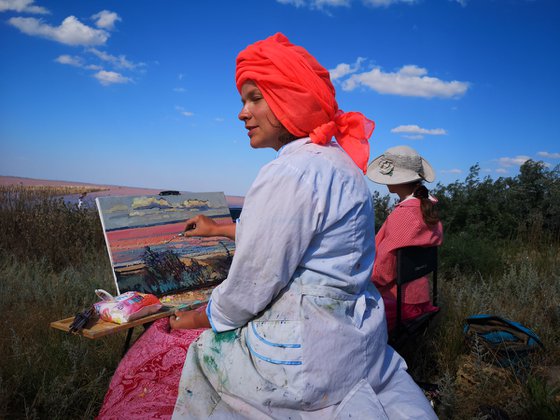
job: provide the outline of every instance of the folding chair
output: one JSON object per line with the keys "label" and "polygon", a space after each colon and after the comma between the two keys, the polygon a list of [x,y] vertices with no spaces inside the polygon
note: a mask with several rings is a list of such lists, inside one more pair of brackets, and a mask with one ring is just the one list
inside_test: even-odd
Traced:
{"label": "folding chair", "polygon": [[425,330],[431,320],[439,311],[422,314],[420,317],[404,321],[402,319],[402,289],[404,285],[421,277],[432,274],[432,304],[437,307],[437,280],[438,258],[438,246],[426,247],[413,246],[401,248],[397,250],[397,317],[395,329],[390,335],[389,339],[389,343],[394,346],[398,347],[404,343],[408,338],[416,335]]}

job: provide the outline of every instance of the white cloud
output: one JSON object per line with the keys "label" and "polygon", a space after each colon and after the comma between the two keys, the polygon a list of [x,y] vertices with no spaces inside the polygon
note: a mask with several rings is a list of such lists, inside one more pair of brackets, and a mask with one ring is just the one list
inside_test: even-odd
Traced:
{"label": "white cloud", "polygon": [[444,170],[440,170],[441,173],[458,174],[462,173],[462,171],[461,169],[453,168],[454,169]]}
{"label": "white cloud", "polygon": [[133,69],[139,66],[143,66],[145,63],[134,63],[126,59],[126,56],[123,55],[115,56],[99,50],[95,48],[89,48],[87,51],[97,57],[103,61],[110,63],[118,68]]}
{"label": "white cloud", "polygon": [[413,140],[419,140],[425,138],[423,137],[425,136],[417,134],[419,135],[402,135],[403,138],[405,138]]}
{"label": "white cloud", "polygon": [[96,20],[96,25],[97,27],[109,30],[113,30],[116,21],[120,21],[122,20],[117,13],[106,10],[104,10],[92,16],[93,19]]}
{"label": "white cloud", "polygon": [[507,169],[503,168],[498,168],[494,171],[496,171],[496,173],[500,173],[504,174],[508,172]]}
{"label": "white cloud", "polygon": [[21,12],[25,13],[44,14],[49,14],[49,11],[43,7],[34,5],[34,0],[0,0],[0,12],[9,11]]}
{"label": "white cloud", "polygon": [[333,81],[345,76],[356,72],[360,70],[361,64],[365,59],[360,56],[353,65],[345,63],[341,63],[337,65],[333,70],[329,70],[331,80]]}
{"label": "white cloud", "polygon": [[440,128],[430,129],[422,128],[417,125],[402,125],[391,129],[391,133],[400,133],[426,135],[446,135],[447,133],[445,129]]}
{"label": "white cloud", "polygon": [[84,63],[82,58],[78,56],[62,55],[61,55],[55,59],[55,61],[61,64],[70,65],[76,67],[80,67],[80,68],[84,67]]}
{"label": "white cloud", "polygon": [[381,94],[388,94],[429,98],[435,97],[446,98],[459,97],[465,94],[469,86],[468,82],[453,81],[447,82],[427,75],[427,70],[415,65],[405,65],[395,73],[383,73],[379,67],[375,68],[370,71],[359,74],[354,74],[343,82],[343,90],[350,91],[361,85],[368,87]]}
{"label": "white cloud", "polygon": [[[326,7],[347,7],[351,6],[352,0],[277,0],[278,3],[290,5],[297,7],[308,7],[311,9],[323,9]],[[417,0],[364,0],[360,1],[366,6],[377,7],[387,7],[392,5],[401,3],[408,4],[412,4],[417,2]]]}
{"label": "white cloud", "polygon": [[463,7],[466,7],[468,2],[468,0],[451,0],[457,2],[459,4]]}
{"label": "white cloud", "polygon": [[125,77],[119,73],[111,71],[100,70],[92,76],[95,78],[104,86],[107,86],[113,84],[123,84],[131,82],[131,79]]}
{"label": "white cloud", "polygon": [[179,106],[176,106],[175,109],[182,115],[186,117],[190,117],[194,116],[194,113],[189,111],[186,111],[183,107]]}
{"label": "white cloud", "polygon": [[283,4],[287,4],[292,5],[296,7],[302,7],[306,5],[306,0],[277,0],[277,2]]}
{"label": "white cloud", "polygon": [[174,93],[175,92],[182,93],[186,92],[186,89],[181,87],[175,87],[177,88],[173,88]]}
{"label": "white cloud", "polygon": [[412,4],[416,2],[416,0],[363,0],[363,4],[374,7],[387,7],[396,4],[403,3],[408,4]]}
{"label": "white cloud", "polygon": [[97,65],[89,64],[85,63],[82,57],[77,56],[73,56],[64,54],[56,58],[55,61],[61,64],[70,65],[76,67],[97,71],[102,69],[102,67]]}
{"label": "white cloud", "polygon": [[217,117],[213,119],[215,120],[215,121],[220,123],[224,122],[224,118],[218,117]]}
{"label": "white cloud", "polygon": [[350,6],[351,0],[277,0],[278,3],[290,5],[297,7],[308,7],[311,9],[323,9],[326,7],[333,7]]}
{"label": "white cloud", "polygon": [[502,157],[498,159],[497,160],[500,166],[505,167],[520,166],[528,160],[531,158],[528,156],[523,155],[519,155],[515,157]]}
{"label": "white cloud", "polygon": [[311,3],[315,6],[313,7],[321,8],[325,6],[332,7],[349,6],[351,2],[351,0],[313,0]]}
{"label": "white cloud", "polygon": [[539,156],[547,158],[556,159],[560,159],[560,153],[552,153],[544,151],[542,151],[537,153],[538,155]]}
{"label": "white cloud", "polygon": [[56,27],[47,24],[36,18],[30,18],[16,17],[8,19],[8,23],[14,26],[27,35],[35,36],[39,36],[68,45],[82,45],[86,46],[95,45],[101,45],[105,43],[109,37],[109,33],[104,30],[92,28],[82,24],[75,16],[69,16],[64,20],[60,26]]}

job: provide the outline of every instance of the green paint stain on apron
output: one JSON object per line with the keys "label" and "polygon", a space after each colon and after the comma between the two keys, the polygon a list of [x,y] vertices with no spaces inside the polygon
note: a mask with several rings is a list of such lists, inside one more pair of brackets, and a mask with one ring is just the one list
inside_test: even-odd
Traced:
{"label": "green paint stain on apron", "polygon": [[207,365],[208,369],[214,372],[217,372],[218,368],[214,358],[213,357],[208,355],[204,355],[203,358],[204,363]]}
{"label": "green paint stain on apron", "polygon": [[215,342],[220,344],[233,342],[237,337],[237,335],[235,331],[229,331],[225,332],[219,333],[214,334],[214,340]]}

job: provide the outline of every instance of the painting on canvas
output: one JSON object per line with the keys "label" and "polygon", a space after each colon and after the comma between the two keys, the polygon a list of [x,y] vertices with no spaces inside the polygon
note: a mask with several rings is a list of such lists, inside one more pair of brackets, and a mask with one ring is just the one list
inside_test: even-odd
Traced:
{"label": "painting on canvas", "polygon": [[185,193],[177,195],[113,196],[96,198],[118,292],[123,293],[131,290],[162,296],[216,285],[226,278],[234,251],[234,242],[224,237],[213,237],[209,238],[197,237],[186,238],[177,235],[184,231],[186,220],[198,214],[204,214],[220,224],[232,222],[224,193]]}

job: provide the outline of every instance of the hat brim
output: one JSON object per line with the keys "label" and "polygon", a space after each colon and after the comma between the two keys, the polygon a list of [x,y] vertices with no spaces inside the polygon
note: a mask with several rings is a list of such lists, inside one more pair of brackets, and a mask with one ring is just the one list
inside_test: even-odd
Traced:
{"label": "hat brim", "polygon": [[370,180],[376,183],[386,185],[396,185],[409,183],[421,180],[432,183],[435,179],[435,172],[429,162],[422,158],[421,158],[423,170],[423,175],[412,171],[400,168],[394,168],[390,173],[386,174],[381,173],[379,165],[380,161],[385,158],[383,154],[372,161],[368,166],[366,174]]}

